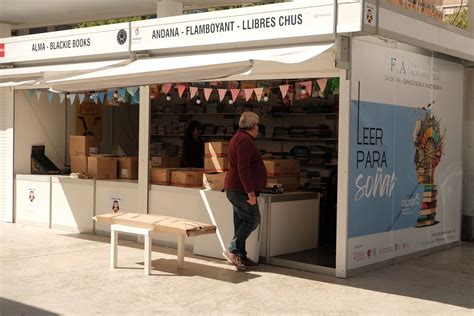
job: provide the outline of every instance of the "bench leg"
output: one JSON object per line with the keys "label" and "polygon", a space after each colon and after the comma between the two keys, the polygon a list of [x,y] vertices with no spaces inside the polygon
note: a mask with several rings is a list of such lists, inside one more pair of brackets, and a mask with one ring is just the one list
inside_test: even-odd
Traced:
{"label": "bench leg", "polygon": [[177,261],[177,265],[178,269],[180,269],[184,268],[184,246],[185,236],[183,235],[179,235],[178,238],[178,242],[177,257],[178,255]]}
{"label": "bench leg", "polygon": [[111,231],[111,255],[110,268],[113,269],[117,267],[117,263],[118,247],[118,231],[112,230]]}
{"label": "bench leg", "polygon": [[145,275],[150,275],[151,265],[152,243],[152,239],[151,234],[149,235],[144,236],[144,271]]}

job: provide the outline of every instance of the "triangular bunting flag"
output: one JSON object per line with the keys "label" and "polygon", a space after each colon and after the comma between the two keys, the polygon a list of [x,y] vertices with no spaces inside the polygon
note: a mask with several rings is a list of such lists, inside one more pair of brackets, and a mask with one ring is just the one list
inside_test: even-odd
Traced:
{"label": "triangular bunting flag", "polygon": [[70,94],[67,96],[69,100],[71,105],[73,105],[76,97],[76,94]]}
{"label": "triangular bunting flag", "polygon": [[169,93],[172,87],[172,84],[170,83],[166,83],[164,84],[163,84],[162,88],[164,93],[167,94]]}
{"label": "triangular bunting flag", "polygon": [[82,104],[84,100],[85,96],[85,94],[83,93],[79,94],[78,95],[80,104]]}
{"label": "triangular bunting flag", "polygon": [[317,82],[320,88],[319,94],[322,98],[323,94],[323,93],[326,87],[328,79],[326,78],[322,79],[317,79]]}
{"label": "triangular bunting flag", "polygon": [[103,104],[105,99],[105,92],[99,92],[98,95],[99,101],[100,99],[101,104]]}
{"label": "triangular bunting flag", "polygon": [[289,89],[289,85],[287,84],[285,85],[280,85],[279,87],[283,98],[285,98],[287,94]]}
{"label": "triangular bunting flag", "polygon": [[54,96],[54,93],[50,91],[48,91],[48,102],[51,103]]}
{"label": "triangular bunting flag", "polygon": [[31,99],[35,93],[35,90],[34,89],[30,89],[28,92],[28,95]]}
{"label": "triangular bunting flag", "polygon": [[139,89],[134,93],[136,94],[132,95],[132,103],[137,104],[139,104],[140,100],[140,93]]}
{"label": "triangular bunting flag", "polygon": [[194,98],[194,97],[198,91],[198,88],[196,87],[192,87],[191,85],[190,90],[190,97],[191,99]]}
{"label": "triangular bunting flag", "polygon": [[233,102],[235,102],[240,92],[240,89],[230,89],[232,97]]}
{"label": "triangular bunting flag", "polygon": [[211,94],[213,90],[212,88],[204,88],[204,94],[206,101],[208,101]]}
{"label": "triangular bunting flag", "polygon": [[312,94],[312,81],[304,81],[306,82],[301,82],[299,83],[301,87],[304,87],[307,92],[307,93],[310,97]]}
{"label": "triangular bunting flag", "polygon": [[37,101],[39,101],[41,96],[42,91],[40,90],[35,90],[35,94],[36,94]]}
{"label": "triangular bunting flag", "polygon": [[254,91],[258,101],[260,101],[263,94],[263,92],[264,88],[254,88]]}
{"label": "triangular bunting flag", "polygon": [[181,98],[186,88],[186,85],[180,84],[179,84],[175,87],[177,88],[179,97]]}
{"label": "triangular bunting flag", "polygon": [[60,93],[62,94],[59,94],[60,100],[60,104],[62,104],[63,103],[65,98],[65,94],[64,93]]}
{"label": "triangular bunting flag", "polygon": [[245,97],[246,101],[248,102],[252,95],[254,90],[252,89],[244,89]]}
{"label": "triangular bunting flag", "polygon": [[132,96],[135,94],[138,89],[138,87],[128,87],[127,90],[128,93]]}
{"label": "triangular bunting flag", "polygon": [[119,96],[122,101],[125,100],[126,93],[126,89],[124,88],[120,88],[119,91]]}
{"label": "triangular bunting flag", "polygon": [[94,101],[95,104],[99,103],[98,102],[98,93],[93,93],[90,95],[90,99]]}
{"label": "triangular bunting flag", "polygon": [[115,90],[109,89],[107,93],[108,103],[112,103],[113,99],[114,91]]}
{"label": "triangular bunting flag", "polygon": [[220,102],[222,102],[227,92],[227,89],[218,89],[219,99]]}

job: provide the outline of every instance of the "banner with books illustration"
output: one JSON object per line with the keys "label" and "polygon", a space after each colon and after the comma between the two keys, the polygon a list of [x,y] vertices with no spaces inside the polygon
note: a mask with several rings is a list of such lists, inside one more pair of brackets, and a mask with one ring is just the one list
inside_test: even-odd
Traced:
{"label": "banner with books illustration", "polygon": [[371,43],[354,40],[350,114],[348,216],[348,269],[353,269],[438,246],[458,242],[460,235],[462,176],[462,143],[463,73],[462,65],[436,58]]}

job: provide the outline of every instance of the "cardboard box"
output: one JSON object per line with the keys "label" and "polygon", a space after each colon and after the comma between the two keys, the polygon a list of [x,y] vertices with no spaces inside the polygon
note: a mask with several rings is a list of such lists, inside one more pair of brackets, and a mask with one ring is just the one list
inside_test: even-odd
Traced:
{"label": "cardboard box", "polygon": [[226,157],[228,152],[228,147],[229,143],[227,142],[209,142],[205,143],[205,157]]}
{"label": "cardboard box", "polygon": [[87,174],[91,177],[97,179],[117,179],[117,157],[102,156],[98,155],[99,156],[88,156],[88,170]]}
{"label": "cardboard box", "polygon": [[173,170],[171,173],[171,185],[175,186],[190,187],[203,188],[203,175],[204,171],[201,169],[182,169],[180,170]]}
{"label": "cardboard box", "polygon": [[90,148],[93,147],[98,147],[99,144],[97,140],[94,136],[84,136],[70,135],[69,142],[69,152],[70,156],[86,156],[90,154]]}
{"label": "cardboard box", "polygon": [[138,158],[136,157],[120,157],[117,159],[117,163],[118,169],[117,174],[118,178],[123,179],[128,179],[133,180],[138,179]]}
{"label": "cardboard box", "polygon": [[228,159],[225,157],[214,157],[210,158],[205,158],[204,161],[204,169],[206,173],[210,173],[223,172],[228,170]]}
{"label": "cardboard box", "polygon": [[223,173],[207,173],[203,175],[203,182],[204,188],[209,190],[220,191],[224,190],[224,186],[225,178],[227,173],[225,172],[221,172]]}
{"label": "cardboard box", "polygon": [[267,186],[273,186],[273,184],[279,184],[283,185],[284,192],[285,191],[293,191],[297,190],[300,186],[300,177],[298,176],[278,176],[276,177],[271,177],[267,178]]}
{"label": "cardboard box", "polygon": [[264,164],[267,170],[268,177],[279,176],[295,176],[300,174],[300,165],[299,161],[295,160],[285,159],[276,159],[272,160],[264,160]]}
{"label": "cardboard box", "polygon": [[180,168],[181,158],[179,157],[157,156],[152,156],[151,159],[151,166],[153,167],[174,168]]}
{"label": "cardboard box", "polygon": [[152,184],[165,185],[170,185],[171,183],[171,172],[177,169],[169,168],[152,167],[150,170],[150,181]]}
{"label": "cardboard box", "polygon": [[70,157],[71,167],[71,173],[76,173],[87,174],[88,170],[87,169],[88,165],[88,161],[87,156],[72,156]]}

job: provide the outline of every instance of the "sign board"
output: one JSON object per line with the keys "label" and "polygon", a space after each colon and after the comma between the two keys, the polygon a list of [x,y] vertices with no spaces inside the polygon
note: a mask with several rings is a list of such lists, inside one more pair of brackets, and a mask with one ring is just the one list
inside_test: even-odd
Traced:
{"label": "sign board", "polygon": [[[289,39],[330,34],[334,33],[334,1],[321,0],[319,1],[306,1],[258,6],[254,7],[197,14],[132,22],[131,27],[132,36],[131,51],[139,51],[172,48],[192,47],[212,45],[264,41],[282,39]],[[361,31],[361,15],[353,13],[350,19],[345,18],[343,23],[345,31]],[[359,1],[342,1],[338,6],[342,7],[350,5],[362,6]]]}
{"label": "sign board", "polygon": [[74,58],[86,56],[103,55],[121,53],[128,53],[130,45],[129,27],[129,23],[120,23],[118,24],[95,27],[30,35],[6,38],[0,38],[0,63],[8,63],[34,61],[39,61],[49,59],[59,59]]}
{"label": "sign board", "polygon": [[377,24],[377,6],[374,4],[366,2],[364,6],[364,15],[363,20],[365,25],[376,26]]}
{"label": "sign board", "polygon": [[452,62],[387,46],[382,43],[371,43],[353,39],[352,62],[352,82],[349,159],[348,270],[459,240],[462,182],[462,139],[463,87],[463,66]]}

